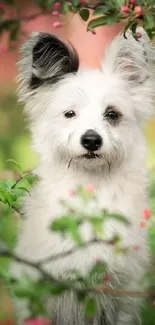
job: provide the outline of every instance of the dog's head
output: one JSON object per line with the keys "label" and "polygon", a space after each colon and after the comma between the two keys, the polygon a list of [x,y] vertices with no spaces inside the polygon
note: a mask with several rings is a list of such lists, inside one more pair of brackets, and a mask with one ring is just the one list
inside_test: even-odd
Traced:
{"label": "dog's head", "polygon": [[144,119],[149,119],[153,111],[154,83],[154,77],[153,56],[155,52],[144,34],[140,41],[135,41],[129,32],[127,40],[121,34],[110,44],[102,64],[101,70],[89,69],[79,69],[79,60],[76,52],[71,45],[67,45],[53,35],[44,33],[34,33],[22,48],[22,58],[19,65],[19,97],[26,105],[26,111],[30,119],[35,148],[40,154],[43,162],[50,163],[54,159],[69,166],[73,164],[79,166],[87,168],[96,168],[100,166],[111,166],[115,164],[119,164],[131,156],[133,148],[137,145]]}

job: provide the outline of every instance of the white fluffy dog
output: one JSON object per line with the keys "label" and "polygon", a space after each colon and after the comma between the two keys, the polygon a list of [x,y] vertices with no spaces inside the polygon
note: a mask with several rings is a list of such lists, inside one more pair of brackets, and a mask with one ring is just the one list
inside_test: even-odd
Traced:
{"label": "white fluffy dog", "polygon": [[[35,261],[50,255],[66,251],[72,246],[72,242],[48,231],[49,222],[61,213],[60,199],[69,199],[69,190],[75,188],[77,184],[94,184],[99,204],[110,211],[115,211],[126,215],[131,223],[130,228],[118,223],[110,222],[107,227],[107,236],[111,236],[115,232],[121,235],[123,245],[140,245],[139,251],[131,250],[129,254],[117,257],[113,253],[112,247],[97,244],[56,262],[46,264],[45,268],[55,276],[61,276],[72,268],[76,268],[84,275],[98,257],[107,262],[115,284],[127,289],[138,289],[140,276],[144,273],[149,262],[148,256],[145,230],[139,226],[143,215],[143,209],[148,206],[147,195],[147,185],[148,181],[145,166],[145,140],[143,134],[144,121],[150,118],[153,111],[154,91],[154,73],[153,60],[154,50],[144,33],[140,41],[136,41],[129,32],[126,40],[121,34],[111,43],[102,62],[100,70],[95,69],[79,68],[79,59],[74,49],[64,43],[53,35],[42,33],[34,33],[23,47],[20,65],[20,80],[19,97],[26,105],[26,112],[30,120],[34,148],[39,155],[40,162],[36,172],[40,179],[39,183],[33,188],[31,196],[26,200],[25,209],[26,218],[22,223],[22,228],[16,250],[17,254],[30,260]],[[133,298],[113,299],[104,295],[99,304],[99,311],[92,325],[135,325],[139,317],[139,299]],[[55,325],[82,325],[86,324],[81,306],[77,304],[72,294],[68,293],[58,299],[52,298],[47,304],[49,314]],[[17,302],[18,323],[22,324],[23,319],[29,315],[25,302]],[[25,265],[14,263],[13,270],[20,278],[26,270]],[[88,240],[90,236],[89,227],[82,228],[84,240]],[[29,267],[28,272],[33,272]]]}

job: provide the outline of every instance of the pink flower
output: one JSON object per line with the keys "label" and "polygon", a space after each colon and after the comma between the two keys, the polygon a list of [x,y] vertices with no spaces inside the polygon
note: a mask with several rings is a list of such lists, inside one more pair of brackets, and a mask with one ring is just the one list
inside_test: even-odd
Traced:
{"label": "pink flower", "polygon": [[61,7],[61,3],[57,1],[57,3],[56,1],[54,5],[55,7],[55,8],[59,9]]}
{"label": "pink flower", "polygon": [[54,16],[58,16],[59,15],[59,11],[55,10],[53,11],[52,12],[53,17]]}
{"label": "pink flower", "polygon": [[74,189],[70,189],[69,192],[70,197],[71,196],[75,196],[76,195],[76,191]]}
{"label": "pink flower", "polygon": [[83,3],[85,3],[85,0],[80,0],[81,5]]}
{"label": "pink flower", "polygon": [[146,227],[146,222],[145,221],[141,221],[140,224],[141,229],[142,228]]}
{"label": "pink flower", "polygon": [[61,21],[55,21],[53,24],[54,29],[55,28],[58,28],[62,26],[63,25],[59,22]]}
{"label": "pink flower", "polygon": [[86,186],[86,190],[89,192],[93,192],[94,190],[94,186],[91,184],[89,184]]}
{"label": "pink flower", "polygon": [[52,323],[47,318],[43,317],[39,316],[41,317],[33,318],[29,318],[24,320],[24,324],[22,325],[52,325]]}
{"label": "pink flower", "polygon": [[101,261],[101,259],[97,257],[96,259],[96,263],[100,263]]}
{"label": "pink flower", "polygon": [[139,32],[137,32],[136,35],[137,38],[141,38],[142,36],[143,35]]}
{"label": "pink flower", "polygon": [[130,4],[135,4],[136,0],[130,0]]}
{"label": "pink flower", "polygon": [[155,299],[152,303],[153,306],[155,306]]}
{"label": "pink flower", "polygon": [[122,13],[128,13],[129,11],[129,7],[126,5],[122,6],[121,9]]}
{"label": "pink flower", "polygon": [[143,210],[144,219],[145,218],[147,220],[150,218],[151,214],[151,213],[150,209],[146,208]]}
{"label": "pink flower", "polygon": [[138,17],[139,16],[142,15],[143,11],[142,12],[142,7],[140,6],[135,6],[134,9],[134,11]]}

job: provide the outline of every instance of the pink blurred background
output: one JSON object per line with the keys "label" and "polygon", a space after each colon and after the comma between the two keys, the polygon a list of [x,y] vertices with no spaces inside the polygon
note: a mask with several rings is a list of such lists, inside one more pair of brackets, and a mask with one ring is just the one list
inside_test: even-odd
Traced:
{"label": "pink blurred background", "polygon": [[[111,27],[101,27],[97,29],[95,35],[90,32],[87,32],[86,28],[86,24],[80,19],[78,15],[68,16],[70,17],[59,18],[62,22],[63,26],[59,28],[54,28],[53,23],[59,19],[57,17],[53,17],[51,12],[51,16],[40,16],[35,19],[31,20],[24,20],[22,23],[22,28],[26,34],[25,36],[21,36],[17,43],[17,50],[13,50],[12,52],[5,52],[0,54],[0,91],[1,93],[5,91],[6,87],[15,85],[16,69],[16,63],[18,60],[18,50],[20,46],[32,31],[45,31],[56,34],[60,37],[65,40],[69,40],[74,46],[79,54],[82,65],[83,64],[91,66],[99,66],[100,61],[104,54],[105,47],[121,29],[122,25],[118,24]],[[29,0],[18,1],[21,11],[21,16],[25,16],[24,17],[39,13],[39,9],[34,5],[33,1]],[[0,48],[4,49],[7,45],[8,34],[6,33],[1,36],[0,42]],[[7,14],[15,18],[15,13],[12,9],[8,9]]]}

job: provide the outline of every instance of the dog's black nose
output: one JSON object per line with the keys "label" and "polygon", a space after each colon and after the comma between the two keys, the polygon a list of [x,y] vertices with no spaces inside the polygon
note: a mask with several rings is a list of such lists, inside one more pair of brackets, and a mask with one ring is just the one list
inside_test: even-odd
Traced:
{"label": "dog's black nose", "polygon": [[88,130],[87,132],[82,135],[81,140],[81,145],[90,152],[92,152],[100,149],[102,145],[102,139],[101,137],[96,131],[92,130]]}

